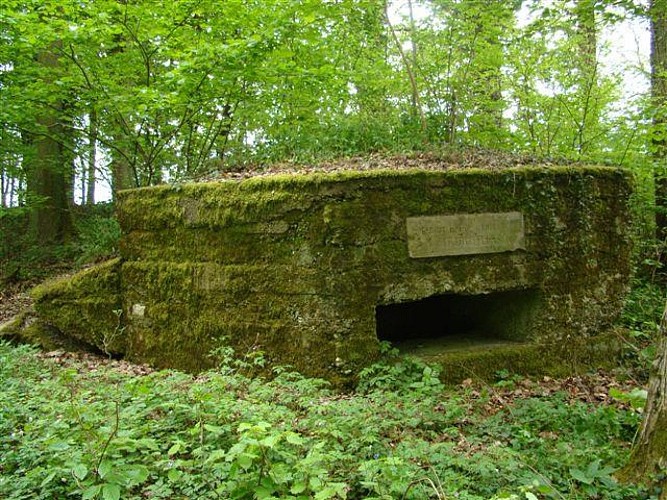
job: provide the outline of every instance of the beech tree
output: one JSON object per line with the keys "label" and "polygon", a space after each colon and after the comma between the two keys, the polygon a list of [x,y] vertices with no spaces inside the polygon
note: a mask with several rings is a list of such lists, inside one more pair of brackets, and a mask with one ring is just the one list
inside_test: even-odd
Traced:
{"label": "beech tree", "polygon": [[[32,134],[31,141],[34,148],[26,169],[27,177],[27,193],[36,203],[31,215],[32,221],[31,226],[36,240],[45,245],[65,242],[71,235],[73,229],[70,208],[71,169],[70,164],[71,153],[66,150],[66,130],[62,121],[64,117],[62,111],[64,104],[61,96],[57,96],[37,114],[36,121],[39,128]],[[44,78],[48,80],[59,65],[58,53],[61,43],[56,41],[39,53],[36,61],[45,69]]]}
{"label": "beech tree", "polygon": [[658,241],[662,242],[664,248],[662,262],[667,268],[667,0],[652,0],[649,9],[649,14],[651,30],[651,101],[653,120],[653,127],[651,138],[652,154],[656,164],[655,182],[656,188],[656,220]]}
{"label": "beech tree", "polygon": [[[2,49],[2,59],[0,115],[3,128],[3,158],[12,162],[7,169],[3,160],[3,174],[14,172],[26,190],[18,195],[20,202],[31,207],[31,234],[41,245],[61,244],[68,239],[73,229],[70,210],[71,200],[72,164],[74,156],[74,137],[71,132],[73,95],[62,81],[68,72],[61,59],[63,41],[58,35],[58,22],[33,32],[22,32],[19,27],[22,21],[39,24],[54,16],[63,16],[57,4],[49,4],[35,10],[19,9],[16,13],[18,23],[3,25],[2,38],[11,41],[11,45]],[[4,194],[11,199],[17,198],[17,192]]]}

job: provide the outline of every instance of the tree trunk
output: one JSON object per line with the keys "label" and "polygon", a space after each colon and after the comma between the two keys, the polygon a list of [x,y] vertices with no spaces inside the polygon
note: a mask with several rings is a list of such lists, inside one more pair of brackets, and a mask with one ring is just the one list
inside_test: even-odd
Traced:
{"label": "tree trunk", "polygon": [[93,105],[89,115],[89,141],[88,162],[86,174],[87,179],[86,205],[94,205],[95,201],[96,168],[97,154],[97,140],[98,126],[97,113]]}
{"label": "tree trunk", "polygon": [[[418,52],[416,38],[416,25],[414,15],[412,0],[408,0],[409,23],[410,34],[411,56],[412,60],[411,61],[413,72],[418,66]],[[417,93],[417,89],[413,87],[412,90],[412,112],[415,118],[419,115],[418,107],[419,97]]]}
{"label": "tree trunk", "polygon": [[110,167],[112,179],[112,191],[114,198],[117,192],[121,190],[136,187],[137,184],[133,174],[133,170],[127,161],[119,155],[114,155]]}
{"label": "tree trunk", "polygon": [[9,175],[6,175],[4,169],[0,173],[0,192],[1,202],[0,207],[4,208],[9,206],[7,203],[7,197],[9,190],[9,182],[10,178]]}
{"label": "tree trunk", "polygon": [[574,10],[576,23],[579,57],[578,63],[579,83],[579,100],[581,104],[580,115],[577,125],[577,134],[574,140],[574,144],[579,154],[584,154],[590,145],[590,136],[594,133],[599,121],[599,92],[598,88],[597,33],[595,8],[597,0],[577,0]]}
{"label": "tree trunk", "polygon": [[589,74],[594,71],[597,65],[597,58],[596,54],[597,48],[597,34],[595,10],[596,0],[577,0],[574,10],[576,18],[576,25],[577,29],[580,58],[579,68],[582,74]]}
{"label": "tree trunk", "polygon": [[[65,242],[71,236],[73,229],[69,202],[71,170],[70,155],[65,154],[61,140],[64,132],[59,111],[62,111],[62,103],[57,103],[50,108],[46,108],[36,120],[42,132],[33,137],[34,157],[28,170],[27,185],[28,192],[37,204],[32,211],[31,224],[33,235],[40,244],[57,244]],[[55,51],[59,43],[55,42],[50,49],[41,53],[36,61],[48,71],[58,67],[58,59]]]}
{"label": "tree trunk", "polygon": [[414,70],[417,69],[412,67],[408,58],[403,49],[402,44],[391,22],[388,9],[388,3],[385,3],[385,21],[399,53],[409,78],[412,94],[412,99],[415,104],[411,109],[419,115],[420,127],[424,140],[427,140],[427,122],[421,102],[419,90]]}
{"label": "tree trunk", "polygon": [[[667,0],[652,0],[649,9],[651,25],[651,89],[653,116],[652,152],[656,163],[655,178],[657,239],[667,245],[667,88]],[[663,249],[662,256],[662,263],[667,269],[667,249]]]}
{"label": "tree trunk", "polygon": [[[648,482],[653,474],[667,470],[667,303],[666,303],[659,330],[657,352],[652,368],[649,383],[647,403],[644,413],[644,417],[636,444],[631,456],[629,464],[617,475],[623,480]],[[667,481],[663,476],[661,480],[663,489],[660,499],[667,500]]]}

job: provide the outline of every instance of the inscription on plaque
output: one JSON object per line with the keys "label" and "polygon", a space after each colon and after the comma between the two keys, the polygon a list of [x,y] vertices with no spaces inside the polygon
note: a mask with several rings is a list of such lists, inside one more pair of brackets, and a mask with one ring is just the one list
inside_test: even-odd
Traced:
{"label": "inscription on plaque", "polygon": [[501,213],[463,214],[434,216],[414,217],[407,218],[408,249],[410,257],[417,258],[477,254],[495,253],[516,250],[525,248],[524,224],[523,215],[519,212]]}

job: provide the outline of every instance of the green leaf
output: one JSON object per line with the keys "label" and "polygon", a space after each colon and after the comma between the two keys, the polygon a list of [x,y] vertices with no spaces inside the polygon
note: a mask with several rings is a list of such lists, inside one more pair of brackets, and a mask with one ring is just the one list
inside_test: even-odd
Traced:
{"label": "green leaf", "polygon": [[324,500],[332,498],[339,496],[346,499],[345,487],[344,483],[333,483],[327,485],[314,496],[315,500]]}
{"label": "green leaf", "polygon": [[275,488],[264,486],[260,486],[255,488],[254,493],[255,497],[259,500],[264,499],[274,498],[273,493],[275,492]]}
{"label": "green leaf", "polygon": [[260,444],[270,449],[273,449],[280,440],[282,435],[278,434],[273,434],[275,435],[270,435],[265,438],[261,440]]}
{"label": "green leaf", "polygon": [[80,480],[84,480],[87,475],[88,471],[87,467],[83,464],[76,464],[72,469],[74,476]]}
{"label": "green leaf", "polygon": [[104,500],[119,500],[121,491],[118,484],[111,483],[107,483],[102,486],[102,495]]}
{"label": "green leaf", "polygon": [[254,426],[251,424],[246,422],[242,422],[238,427],[238,432],[241,433],[242,433],[252,428]]}
{"label": "green leaf", "polygon": [[600,460],[596,460],[592,462],[588,465],[587,472],[586,472],[588,477],[596,478],[598,475]]}
{"label": "green leaf", "polygon": [[209,463],[218,461],[223,459],[227,457],[227,453],[223,450],[218,449],[211,452],[211,453],[206,460],[205,463]]}
{"label": "green leaf", "polygon": [[174,482],[178,482],[183,474],[180,470],[176,469],[170,469],[167,475],[169,481]]}
{"label": "green leaf", "polygon": [[84,491],[82,495],[82,500],[89,500],[97,497],[100,492],[102,489],[102,485],[97,484],[99,485],[94,485],[89,487],[85,490]]}
{"label": "green leaf", "polygon": [[145,482],[148,477],[149,473],[148,468],[142,465],[133,465],[126,471],[126,475],[132,485],[137,485]]}
{"label": "green leaf", "polygon": [[170,456],[172,456],[178,453],[180,450],[182,446],[182,443],[178,442],[176,443],[170,447],[167,453]]}
{"label": "green leaf", "polygon": [[304,444],[305,440],[299,435],[293,432],[288,432],[286,433],[285,434],[285,438],[288,443],[299,446]]}
{"label": "green leaf", "polygon": [[99,476],[103,479],[112,471],[113,467],[113,465],[111,461],[107,460],[103,460],[100,464],[98,471]]}
{"label": "green leaf", "polygon": [[51,482],[56,475],[56,471],[52,472],[44,479],[40,485],[41,488],[43,488]]}
{"label": "green leaf", "polygon": [[247,470],[252,466],[255,456],[247,453],[240,453],[236,460],[239,465],[244,469]]}
{"label": "green leaf", "polygon": [[292,494],[297,495],[304,492],[307,488],[307,484],[303,481],[299,481],[295,483],[291,487],[290,491]]}
{"label": "green leaf", "polygon": [[570,468],[570,473],[571,477],[580,482],[585,484],[590,485],[593,483],[593,478],[589,477],[586,473],[578,469],[576,469],[572,468],[571,470]]}

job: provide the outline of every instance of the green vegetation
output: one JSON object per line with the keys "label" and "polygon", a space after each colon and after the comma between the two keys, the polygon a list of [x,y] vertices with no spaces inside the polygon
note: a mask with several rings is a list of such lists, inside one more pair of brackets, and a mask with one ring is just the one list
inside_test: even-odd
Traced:
{"label": "green vegetation", "polygon": [[653,280],[648,277],[640,275],[635,281],[632,289],[626,300],[621,322],[627,330],[627,337],[629,341],[625,345],[624,353],[626,365],[632,368],[633,372],[641,379],[647,379],[649,368],[656,353],[656,336],[661,315],[667,300],[667,289],[662,282]]}
{"label": "green vegetation", "polygon": [[[97,209],[95,188],[106,179],[115,202],[121,189],[175,182],[146,196],[154,206],[136,219],[162,227],[148,236],[135,226],[124,251],[137,258],[156,249],[145,244],[155,240],[178,261],[190,245],[213,252],[209,241],[183,239],[191,230],[171,227],[174,210],[202,226],[270,210],[280,200],[248,190],[234,200],[240,210],[204,210],[196,203],[168,207],[159,196],[194,178],[268,169],[273,162],[310,162],[359,154],[361,168],[370,154],[447,152],[455,162],[476,167],[467,152],[493,150],[492,158],[519,153],[532,164],[564,159],[624,168],[634,176],[634,265],[637,277],[622,320],[630,334],[622,339],[628,366],[616,375],[644,382],[656,352],[655,331],[665,299],[664,275],[667,256],[667,1],[570,0],[566,1],[359,0],[192,0],[4,0],[0,38],[0,315],[15,291],[77,266],[116,256],[120,226],[107,206]],[[267,358],[249,345],[240,361],[222,347],[207,361],[218,368],[195,377],[172,371],[136,376],[92,362],[57,362],[27,347],[0,343],[0,497],[22,498],[343,498],[472,498],[517,499],[657,498],[657,491],[615,484],[610,475],[625,463],[646,395],[640,388],[611,390],[614,405],[571,400],[569,391],[525,394],[523,382],[503,367],[495,385],[444,389],[433,368],[410,360],[380,364],[366,370],[355,393],[336,394],[324,383],[282,371],[272,382],[249,376],[266,370]],[[61,325],[85,343],[114,356],[122,349],[124,332],[114,291],[99,298],[86,279],[99,272],[116,286],[114,274],[104,267],[79,278],[93,294],[78,313],[81,294],[64,286],[68,312]],[[625,21],[649,24],[652,46],[638,48],[642,56],[621,66],[610,66],[608,35],[622,33]],[[49,349],[62,345],[63,338],[26,312],[12,325]],[[204,314],[201,323],[178,325],[205,357],[211,320]],[[624,72],[648,74],[646,87],[629,90]],[[366,237],[361,224],[357,231],[333,233],[333,244]],[[162,281],[156,291],[168,306],[176,284]],[[285,225],[247,225],[246,230],[282,234]],[[613,258],[618,241],[610,237],[599,249]],[[214,287],[204,265],[193,276]],[[570,216],[590,217],[591,206],[579,206]],[[152,270],[134,262],[126,268],[137,275]],[[60,293],[62,284],[45,286],[36,294]],[[157,317],[168,325],[170,309],[164,306]],[[248,247],[238,246],[232,256],[241,259]],[[505,207],[511,198],[505,193],[496,202]],[[181,279],[186,264],[171,269]],[[305,251],[297,256],[307,262],[314,257]],[[460,201],[475,204],[465,192]]]}
{"label": "green vegetation", "polygon": [[38,498],[281,498],[365,498],[556,499],[645,499],[658,497],[645,489],[615,483],[612,472],[624,464],[640,418],[637,411],[619,401],[595,404],[569,394],[563,385],[546,386],[504,374],[495,385],[443,387],[434,368],[412,359],[385,361],[366,370],[355,393],[332,393],[325,382],[280,370],[272,381],[249,377],[262,357],[232,363],[229,352],[217,354],[225,359],[219,367],[195,377],[178,372],[126,373],[128,365],[59,359],[60,352],[44,358],[28,347],[15,347],[2,343],[0,347],[0,450],[0,496],[7,499]]}
{"label": "green vegetation", "polygon": [[74,211],[74,229],[70,239],[60,244],[37,244],[29,229],[29,211],[21,208],[0,209],[0,287],[23,282],[31,283],[88,264],[101,261],[117,255],[120,236],[120,227],[113,213],[113,206],[109,203],[101,203],[96,205],[77,207]]}

